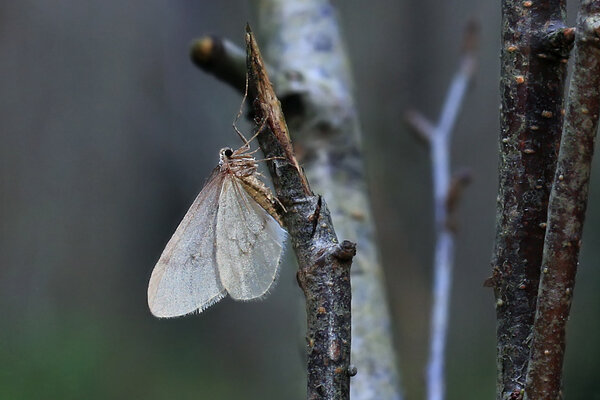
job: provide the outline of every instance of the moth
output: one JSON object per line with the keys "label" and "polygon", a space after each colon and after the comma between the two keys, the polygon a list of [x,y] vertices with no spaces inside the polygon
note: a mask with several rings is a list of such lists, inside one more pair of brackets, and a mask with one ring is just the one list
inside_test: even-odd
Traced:
{"label": "moth", "polygon": [[257,161],[253,155],[257,150],[251,151],[249,142],[238,132],[245,142],[244,146],[236,150],[224,148],[219,151],[219,162],[208,181],[195,200],[167,244],[151,275],[148,288],[148,303],[151,313],[157,317],[174,317],[202,311],[223,298],[228,294],[235,300],[248,300],[260,298],[266,295],[276,279],[286,237],[277,209],[278,201],[260,178],[257,168]]}

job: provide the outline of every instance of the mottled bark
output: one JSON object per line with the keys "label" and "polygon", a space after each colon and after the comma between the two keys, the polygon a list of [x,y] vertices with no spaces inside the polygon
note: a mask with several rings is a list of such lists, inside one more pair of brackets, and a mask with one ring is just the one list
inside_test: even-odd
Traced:
{"label": "mottled bark", "polygon": [[321,196],[315,195],[311,192],[303,172],[296,160],[281,107],[266,73],[258,47],[249,28],[246,36],[249,80],[256,97],[253,103],[257,121],[266,121],[267,129],[257,137],[266,158],[276,158],[268,163],[274,185],[278,198],[287,211],[281,216],[290,236],[299,264],[298,281],[305,294],[307,311],[308,399],[349,399],[350,385],[351,305],[350,267],[356,251],[354,242],[345,241],[339,245],[328,208]]}
{"label": "mottled bark", "polygon": [[527,375],[526,399],[545,400],[554,400],[560,397],[562,370],[565,347],[565,330],[572,300],[588,194],[588,187],[594,143],[600,110],[600,1],[583,0],[580,7],[576,35],[575,61],[569,92],[557,166],[549,202],[548,217],[543,256],[531,352]]}
{"label": "mottled bark", "polygon": [[547,212],[548,198],[554,173],[562,123],[563,96],[567,59],[573,39],[573,30],[565,28],[565,5],[563,0],[530,1],[502,0],[501,112],[499,182],[495,246],[492,263],[493,274],[487,284],[494,287],[497,318],[497,399],[519,398],[525,386],[525,376],[529,355],[529,342],[534,319]]}
{"label": "mottled bark", "polygon": [[348,61],[334,7],[329,0],[264,0],[255,2],[258,19],[258,35],[265,40],[261,43],[267,61],[275,72],[273,81],[282,104],[298,156],[313,189],[327,199],[338,236],[358,242],[358,252],[352,267],[352,362],[359,372],[351,381],[351,397],[355,400],[377,399],[381,400],[400,399],[400,394],[395,352],[392,343],[391,324],[383,281],[383,271],[379,261],[362,159],[358,116],[353,97],[353,87]]}
{"label": "mottled bark", "polygon": [[[258,31],[264,39],[262,44],[270,75],[282,104],[298,156],[313,188],[327,199],[338,234],[359,243],[359,251],[353,262],[352,273],[352,339],[352,361],[359,373],[351,381],[352,398],[356,400],[366,399],[397,400],[401,398],[395,352],[392,343],[391,324],[383,280],[383,271],[379,261],[360,148],[360,128],[352,91],[352,81],[334,7],[326,0],[313,0],[301,2],[278,0],[264,0],[253,3],[259,16]],[[243,92],[242,53],[225,40],[213,37],[197,40],[192,47],[192,58],[196,64]]]}

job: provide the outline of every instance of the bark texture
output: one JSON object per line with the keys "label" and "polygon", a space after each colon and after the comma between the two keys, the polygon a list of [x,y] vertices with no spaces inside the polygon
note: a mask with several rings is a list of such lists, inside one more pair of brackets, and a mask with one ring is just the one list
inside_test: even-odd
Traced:
{"label": "bark texture", "polygon": [[588,187],[594,143],[600,110],[600,1],[583,0],[581,4],[577,24],[574,70],[570,85],[558,162],[549,201],[548,218],[538,295],[532,347],[527,375],[526,399],[553,400],[560,398],[562,370],[565,347],[565,331],[572,299],[588,195]]}
{"label": "bark texture", "polygon": [[[353,97],[352,79],[334,7],[326,0],[289,1],[283,0],[261,0],[253,3],[259,18],[257,26],[269,73],[281,102],[294,142],[294,149],[313,188],[330,202],[331,215],[339,235],[359,243],[359,251],[353,262],[352,275],[352,361],[358,372],[351,384],[352,399],[367,399],[396,400],[401,399],[399,379],[395,353],[392,342],[392,331],[384,284],[382,267],[379,262],[372,218],[362,162],[360,138],[361,132]],[[203,69],[244,93],[244,54],[222,38],[205,37],[194,42],[191,51],[192,60]]]}
{"label": "bark texture", "polygon": [[353,242],[345,241],[339,245],[327,205],[321,197],[313,194],[294,154],[287,127],[280,105],[266,72],[256,41],[248,27],[246,37],[250,86],[256,94],[254,105],[257,122],[264,121],[269,129],[257,136],[266,158],[277,158],[268,163],[278,198],[286,209],[282,217],[291,239],[299,263],[298,281],[305,294],[307,307],[308,399],[349,400],[350,384],[351,306],[350,267],[357,248]]}
{"label": "bark texture", "polygon": [[294,147],[313,189],[327,199],[336,231],[340,236],[358,243],[358,251],[352,266],[352,361],[358,372],[351,382],[352,399],[400,399],[399,383],[382,271],[378,258],[373,224],[362,162],[359,121],[353,98],[353,89],[348,61],[334,7],[328,0],[291,1],[287,0],[263,0],[255,3],[258,16],[258,32],[267,62],[273,67],[274,85],[280,98],[294,142]]}
{"label": "bark texture", "polygon": [[494,287],[497,318],[497,399],[512,399],[522,397],[529,354],[529,343],[534,319],[547,214],[548,199],[555,168],[562,123],[563,96],[567,59],[573,39],[573,30],[565,27],[565,2],[560,0],[532,1],[502,0],[502,25],[500,142],[499,187],[497,201],[496,239],[492,263],[492,276],[486,284]]}

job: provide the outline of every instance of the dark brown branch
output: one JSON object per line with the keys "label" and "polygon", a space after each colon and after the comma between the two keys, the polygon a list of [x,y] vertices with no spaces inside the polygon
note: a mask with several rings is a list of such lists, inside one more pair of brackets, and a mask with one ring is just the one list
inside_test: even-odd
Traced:
{"label": "dark brown branch", "polygon": [[539,400],[554,400],[560,397],[562,370],[565,347],[565,330],[569,315],[574,287],[588,195],[588,187],[594,143],[600,110],[600,0],[583,0],[579,9],[574,68],[570,86],[560,149],[554,181],[549,201],[547,228],[545,238],[541,278],[539,287],[531,353],[527,373],[527,384],[525,398]]}
{"label": "dark brown branch", "polygon": [[548,198],[554,173],[562,124],[562,109],[567,57],[572,44],[569,40],[572,31],[565,29],[565,2],[561,0],[536,1],[502,0],[501,110],[500,155],[495,250],[492,258],[493,276],[485,283],[494,287],[497,319],[497,400],[520,396],[525,386],[525,376],[529,355],[529,340],[533,324],[545,232],[539,225],[546,221]]}
{"label": "dark brown branch", "polygon": [[251,31],[248,27],[246,37],[250,83],[257,95],[254,105],[256,115],[267,122],[269,130],[259,135],[258,140],[266,157],[283,157],[268,163],[277,196],[288,211],[282,217],[289,234],[299,263],[298,281],[305,294],[307,306],[308,399],[349,399],[350,384],[351,306],[350,268],[355,251],[355,244],[348,241],[338,244],[330,213],[322,197],[312,194],[305,177],[295,158],[285,120],[279,103],[266,73],[260,52]]}

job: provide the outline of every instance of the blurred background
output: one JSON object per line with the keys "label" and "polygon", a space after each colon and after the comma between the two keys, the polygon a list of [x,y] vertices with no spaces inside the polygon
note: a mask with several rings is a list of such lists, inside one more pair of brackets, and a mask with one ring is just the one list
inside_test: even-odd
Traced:
{"label": "blurred background", "polygon": [[[0,3],[0,399],[236,399],[302,399],[305,395],[303,347],[303,297],[295,282],[295,260],[289,253],[278,285],[264,302],[236,303],[227,298],[198,316],[167,320],[154,319],[147,309],[146,292],[149,275],[162,249],[216,163],[220,147],[240,145],[230,125],[242,98],[233,89],[196,69],[187,58],[191,40],[209,32],[242,43],[244,24],[256,20],[247,1],[199,2],[145,0],[120,1],[24,0]],[[413,107],[435,119],[457,64],[463,28],[472,16],[482,24],[479,65],[473,88],[467,96],[453,139],[453,165],[472,168],[475,177],[461,205],[448,349],[448,398],[493,398],[495,391],[495,316],[492,290],[481,285],[489,275],[494,234],[499,92],[500,2],[390,0],[371,2],[349,0],[336,2],[352,61],[364,137],[365,155],[406,399],[421,399],[428,330],[433,239],[428,151],[414,139],[402,118],[403,111]],[[593,338],[600,328],[600,270],[595,264],[600,256],[600,172],[595,162],[578,282],[569,328],[564,391],[569,399],[600,399],[600,343]]]}

